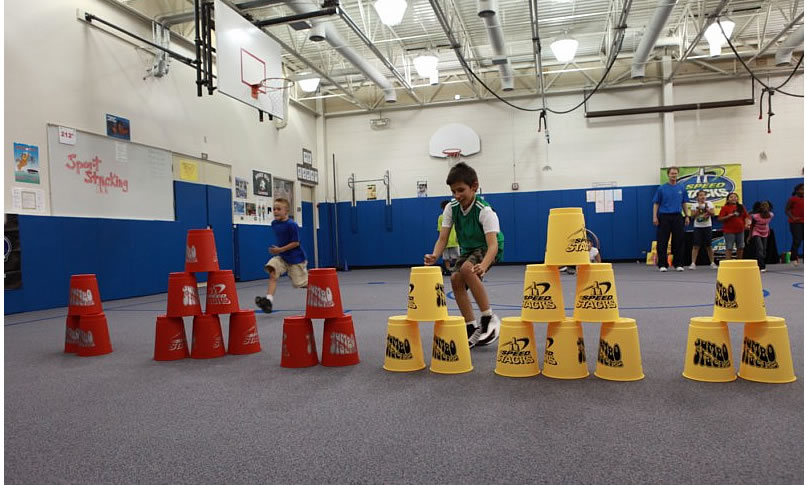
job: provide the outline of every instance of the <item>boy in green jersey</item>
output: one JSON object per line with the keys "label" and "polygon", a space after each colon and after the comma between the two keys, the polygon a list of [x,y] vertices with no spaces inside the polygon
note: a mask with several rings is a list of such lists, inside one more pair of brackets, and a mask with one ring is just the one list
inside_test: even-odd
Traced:
{"label": "boy in green jersey", "polygon": [[[504,243],[503,235],[500,231],[498,217],[489,204],[476,195],[480,183],[475,170],[462,161],[450,169],[446,182],[450,186],[454,199],[444,209],[440,234],[432,253],[424,256],[424,264],[433,265],[446,246],[453,225],[462,251],[453,268],[451,278],[452,287],[457,303],[466,322],[468,337],[470,346],[487,345],[496,341],[499,335],[500,321],[492,312],[482,278],[493,263],[501,261]],[[481,312],[479,322],[476,321],[467,289],[470,289]]]}

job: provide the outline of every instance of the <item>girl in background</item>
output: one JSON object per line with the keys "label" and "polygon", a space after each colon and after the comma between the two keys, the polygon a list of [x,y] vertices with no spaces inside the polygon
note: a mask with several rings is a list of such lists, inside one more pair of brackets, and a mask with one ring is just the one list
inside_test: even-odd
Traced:
{"label": "girl in background", "polygon": [[745,245],[745,240],[744,233],[746,226],[750,224],[748,212],[739,201],[738,193],[732,192],[727,196],[725,205],[722,207],[717,220],[723,223],[723,232],[726,245],[726,259],[732,259],[732,254],[735,243],[737,250],[737,259],[742,259]]}

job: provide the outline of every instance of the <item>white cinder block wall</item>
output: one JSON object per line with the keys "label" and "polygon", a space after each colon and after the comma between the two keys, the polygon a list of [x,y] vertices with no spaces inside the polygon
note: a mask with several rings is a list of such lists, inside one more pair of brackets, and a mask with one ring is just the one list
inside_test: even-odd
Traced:
{"label": "white cinder block wall", "polygon": [[[315,116],[291,104],[288,127],[278,131],[271,122],[259,123],[256,110],[221,94],[196,96],[195,69],[172,60],[170,73],[162,79],[142,79],[154,57],[130,42],[76,20],[76,9],[80,8],[149,39],[152,28],[117,8],[99,0],[56,1],[52,0],[31,0],[24,2],[8,2],[5,7],[6,50],[5,55],[5,158],[12,160],[12,142],[38,145],[41,159],[41,188],[49,194],[46,124],[53,123],[105,135],[105,114],[110,113],[130,119],[132,141],[198,157],[203,151],[214,161],[232,166],[232,175],[252,180],[252,169],[259,169],[288,180],[296,180],[296,164],[301,162],[302,147],[310,148],[318,161]],[[12,163],[5,163],[5,208],[11,210],[11,187],[15,186]],[[192,58],[193,54],[182,44],[176,43],[171,48]]]}
{"label": "white cinder block wall", "polygon": [[[662,115],[658,114],[592,119],[585,119],[583,108],[566,115],[548,115],[551,143],[547,145],[543,133],[538,133],[538,115],[510,108],[499,102],[460,104],[454,106],[384,112],[382,116],[391,119],[390,127],[382,130],[371,130],[370,121],[377,113],[326,118],[326,148],[329,161],[332,153],[337,157],[338,200],[350,200],[347,178],[354,172],[357,179],[379,178],[390,168],[392,197],[415,197],[417,180],[427,180],[429,195],[450,195],[444,183],[447,170],[446,161],[428,156],[428,143],[432,134],[445,123],[462,122],[473,128],[481,137],[482,151],[465,160],[478,171],[483,192],[510,192],[512,181],[518,181],[521,191],[548,190],[589,187],[596,182],[616,182],[622,186],[657,184],[664,155]],[[804,154],[804,108],[803,99],[776,95],[774,101],[773,133],[767,134],[765,120],[758,120],[758,106],[677,112],[674,116],[676,165],[703,163],[742,163],[745,180],[797,177],[802,174]],[[730,81],[689,83],[674,86],[674,104],[748,98],[752,95],[750,78]],[[661,105],[661,87],[648,87],[597,93],[589,102],[590,111]],[[573,107],[582,100],[581,94],[549,97],[547,106],[558,111]],[[793,92],[803,94],[803,77],[797,74],[787,87]],[[516,105],[534,108],[540,106],[540,100],[515,100]],[[356,189],[357,201],[366,199],[365,185],[361,184]],[[383,189],[379,184],[377,197],[384,198]],[[770,83],[782,82],[774,77]]]}

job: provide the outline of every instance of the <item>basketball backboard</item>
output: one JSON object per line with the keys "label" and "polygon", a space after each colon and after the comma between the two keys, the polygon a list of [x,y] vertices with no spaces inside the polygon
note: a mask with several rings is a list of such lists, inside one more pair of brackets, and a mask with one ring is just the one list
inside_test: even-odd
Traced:
{"label": "basketball backboard", "polygon": [[284,100],[284,91],[260,88],[255,98],[252,94],[252,86],[268,78],[282,78],[281,51],[280,46],[265,33],[253,25],[236,11],[220,0],[215,0],[214,8],[216,39],[216,55],[217,85],[220,92],[282,120],[286,118],[286,108]]}
{"label": "basketball backboard", "polygon": [[466,125],[459,123],[452,123],[441,126],[430,138],[429,147],[429,154],[434,157],[447,158],[445,150],[460,149],[462,156],[469,156],[478,153],[481,148],[479,135],[471,128]]}

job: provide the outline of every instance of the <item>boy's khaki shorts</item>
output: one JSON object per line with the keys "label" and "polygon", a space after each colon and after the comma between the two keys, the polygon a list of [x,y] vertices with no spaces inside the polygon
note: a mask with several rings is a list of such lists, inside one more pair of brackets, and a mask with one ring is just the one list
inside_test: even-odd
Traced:
{"label": "boy's khaki shorts", "polygon": [[267,273],[270,273],[270,268],[275,271],[278,277],[288,273],[294,287],[297,288],[306,287],[308,282],[307,267],[307,261],[290,265],[280,256],[275,255],[265,264],[264,268]]}
{"label": "boy's khaki shorts", "polygon": [[[457,259],[455,264],[451,271],[453,273],[451,274],[460,272],[462,265],[467,261],[473,265],[480,264],[484,258],[485,254],[485,250],[481,248],[477,248],[468,253],[461,256]],[[488,273],[495,262],[495,260],[488,269]]]}

